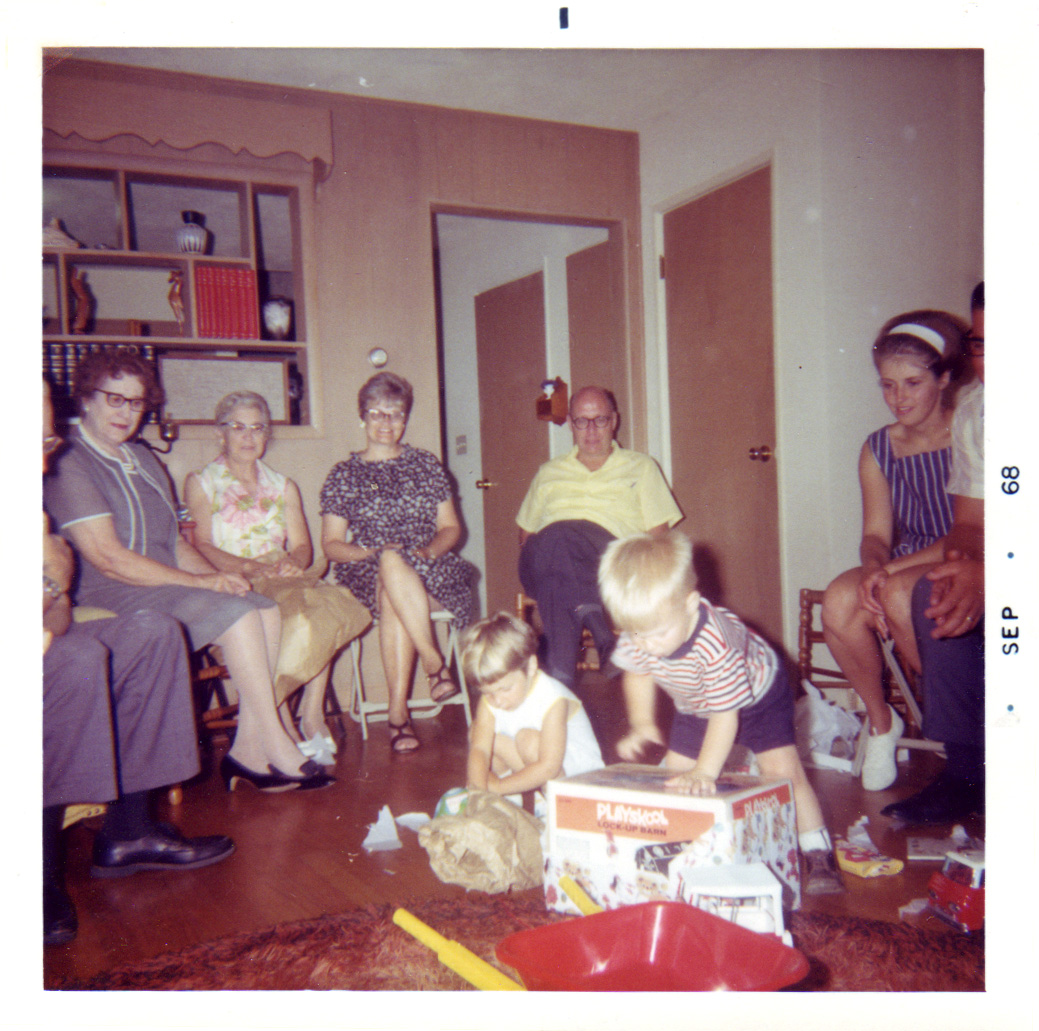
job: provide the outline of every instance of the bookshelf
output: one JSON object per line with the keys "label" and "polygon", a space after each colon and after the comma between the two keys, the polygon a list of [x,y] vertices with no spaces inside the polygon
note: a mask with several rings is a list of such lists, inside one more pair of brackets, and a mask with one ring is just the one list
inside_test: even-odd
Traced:
{"label": "bookshelf", "polygon": [[[257,363],[283,362],[288,401],[282,422],[299,425],[309,423],[306,383],[306,316],[302,275],[299,184],[268,177],[257,180],[195,174],[173,174],[125,166],[98,167],[45,161],[43,172],[43,367],[58,403],[69,415],[69,393],[76,364],[89,351],[108,346],[135,346],[154,365],[162,383],[163,358],[176,357],[179,369],[196,357],[200,373],[218,359]],[[187,405],[169,388],[165,412],[153,416],[188,423],[205,422],[193,405]],[[287,329],[267,330],[262,308],[271,300],[285,301],[292,317]],[[198,229],[192,241],[183,240],[184,214],[205,229],[200,245]],[[235,389],[230,365],[227,390]]]}

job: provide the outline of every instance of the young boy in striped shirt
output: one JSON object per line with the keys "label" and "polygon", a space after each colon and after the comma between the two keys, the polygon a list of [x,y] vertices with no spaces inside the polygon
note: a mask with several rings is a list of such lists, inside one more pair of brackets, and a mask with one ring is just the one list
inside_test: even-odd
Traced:
{"label": "young boy in striped shirt", "polygon": [[792,781],[800,849],[805,860],[804,892],[814,895],[843,892],[830,839],[817,798],[807,778],[795,747],[794,698],[777,654],[729,610],[710,604],[697,590],[690,540],[677,530],[661,535],[640,535],[610,542],[599,565],[598,580],[602,600],[620,634],[610,661],[624,671],[623,687],[630,730],[616,747],[624,761],[637,761],[647,743],[665,744],[655,721],[655,689],[658,684],[672,699],[676,709],[664,764],[676,774],[666,784],[686,794],[714,795],[717,780],[734,742],[754,751],[763,777]]}

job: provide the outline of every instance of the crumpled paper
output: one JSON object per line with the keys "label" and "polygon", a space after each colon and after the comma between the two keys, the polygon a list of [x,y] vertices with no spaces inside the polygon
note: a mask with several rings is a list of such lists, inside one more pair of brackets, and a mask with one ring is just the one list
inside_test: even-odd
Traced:
{"label": "crumpled paper", "polygon": [[521,890],[541,885],[543,856],[540,838],[543,823],[501,796],[490,792],[470,791],[464,813],[436,817],[418,832],[419,842],[429,855],[432,870],[442,882],[491,893],[501,893],[513,888]]}
{"label": "crumpled paper", "polygon": [[856,716],[832,702],[826,700],[819,689],[807,680],[801,680],[806,694],[795,703],[795,732],[798,751],[803,760],[813,760],[819,765],[851,772],[853,759],[833,755],[834,744],[839,741],[843,742],[843,750],[847,756],[854,756],[855,743],[863,725]]}
{"label": "crumpled paper", "polygon": [[904,861],[885,856],[874,845],[868,834],[868,816],[863,816],[849,828],[846,837],[836,841],[835,848],[838,865],[841,870],[865,878],[892,875],[902,872]]}
{"label": "crumpled paper", "polygon": [[948,852],[970,847],[979,847],[982,843],[977,839],[972,838],[961,824],[955,824],[948,837],[944,838],[921,836],[907,836],[907,859],[912,860],[931,860],[944,861]]}
{"label": "crumpled paper", "polygon": [[381,851],[401,848],[402,844],[397,833],[394,819],[388,806],[383,806],[379,813],[376,821],[370,825],[368,834],[363,843],[363,847],[368,851]]}

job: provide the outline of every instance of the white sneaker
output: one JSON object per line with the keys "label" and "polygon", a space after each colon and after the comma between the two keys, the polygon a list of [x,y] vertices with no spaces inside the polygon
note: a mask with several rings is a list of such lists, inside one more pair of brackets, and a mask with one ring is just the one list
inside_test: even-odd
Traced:
{"label": "white sneaker", "polygon": [[897,777],[896,753],[897,743],[905,728],[903,721],[895,710],[889,706],[892,724],[890,730],[883,735],[868,735],[861,775],[862,786],[867,790],[874,791],[882,790],[893,784]]}

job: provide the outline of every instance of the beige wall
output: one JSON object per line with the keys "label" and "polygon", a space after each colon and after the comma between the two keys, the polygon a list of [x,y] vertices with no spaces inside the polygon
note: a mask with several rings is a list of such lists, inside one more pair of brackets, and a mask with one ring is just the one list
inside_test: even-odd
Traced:
{"label": "beige wall", "polygon": [[802,586],[822,587],[839,572],[856,564],[862,520],[855,459],[866,434],[891,419],[878,391],[868,349],[878,328],[889,316],[914,307],[936,307],[966,313],[970,289],[983,275],[982,224],[982,52],[761,51],[734,63],[732,73],[640,133],[650,412],[662,414],[650,423],[650,450],[667,458],[666,345],[662,295],[655,265],[662,246],[658,223],[662,212],[769,161],[773,169],[773,252],[782,589],[786,645],[796,656],[797,592]]}

